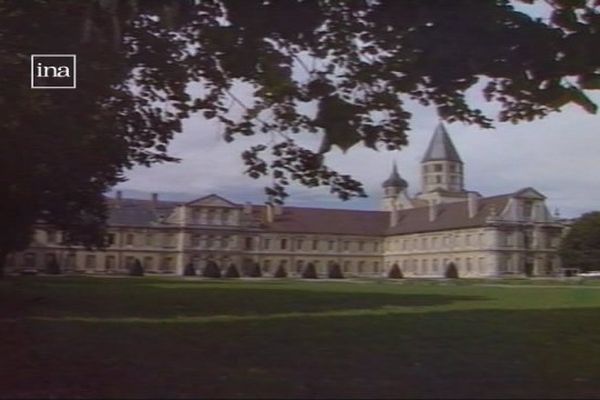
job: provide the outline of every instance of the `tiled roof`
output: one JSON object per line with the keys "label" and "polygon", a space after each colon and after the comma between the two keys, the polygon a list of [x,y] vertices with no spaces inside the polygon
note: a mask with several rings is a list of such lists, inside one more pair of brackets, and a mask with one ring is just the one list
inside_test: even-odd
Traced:
{"label": "tiled roof", "polygon": [[158,201],[154,204],[151,200],[125,199],[118,200],[112,199],[107,199],[109,207],[109,216],[108,225],[146,226],[150,226],[159,221],[160,217],[166,217],[171,213],[175,206],[179,204],[178,202],[164,201]]}

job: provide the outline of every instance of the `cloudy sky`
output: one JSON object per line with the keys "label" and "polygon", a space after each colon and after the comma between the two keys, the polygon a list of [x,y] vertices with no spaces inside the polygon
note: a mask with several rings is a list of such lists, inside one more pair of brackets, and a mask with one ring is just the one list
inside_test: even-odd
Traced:
{"label": "cloudy sky", "polygon": [[[475,190],[486,196],[513,192],[528,186],[534,187],[548,197],[547,202],[552,211],[557,207],[563,217],[573,217],[590,210],[600,210],[600,116],[588,114],[577,106],[570,105],[542,120],[515,125],[508,123],[496,123],[496,130],[484,130],[458,123],[446,125],[465,166],[466,189]],[[184,121],[184,131],[173,140],[169,148],[171,154],[182,159],[181,163],[157,165],[150,168],[139,167],[127,172],[128,181],[116,187],[130,197],[144,197],[157,191],[163,199],[188,200],[212,193],[216,193],[234,201],[265,202],[263,188],[267,182],[243,176],[244,167],[240,157],[241,151],[265,139],[262,135],[252,138],[240,138],[232,143],[225,143],[220,136],[221,128],[217,122],[203,120],[201,116]],[[342,202],[328,192],[326,188],[309,189],[299,186],[292,186],[289,205],[343,208],[378,209],[381,201],[381,183],[389,175],[393,161],[397,162],[401,174],[409,183],[409,192],[413,194],[419,191],[419,164],[434,130],[439,121],[434,109],[413,105],[410,109],[413,114],[409,146],[400,151],[374,151],[357,145],[344,154],[335,148],[326,155],[326,163],[342,173],[349,173],[364,184],[369,198]],[[494,116],[495,105],[486,103],[476,92],[470,97],[473,104]],[[299,142],[316,151],[320,142],[319,135],[305,134]],[[600,93],[590,96],[600,105]]]}

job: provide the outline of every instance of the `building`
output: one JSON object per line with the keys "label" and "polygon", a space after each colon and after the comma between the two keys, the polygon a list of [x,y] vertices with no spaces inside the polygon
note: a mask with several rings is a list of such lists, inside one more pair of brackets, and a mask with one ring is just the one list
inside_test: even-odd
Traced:
{"label": "building", "polygon": [[94,252],[61,244],[61,234],[48,226],[40,225],[28,250],[8,257],[8,269],[15,271],[32,268],[42,269],[56,260],[65,271],[88,273],[122,273],[138,259],[149,273],[182,274],[185,266],[191,264],[199,271],[211,260],[224,269],[232,263],[241,269],[257,263],[265,276],[272,274],[279,265],[283,266],[291,276],[298,275],[311,262],[321,276],[326,276],[330,265],[338,264],[346,276],[383,276],[395,263],[409,277],[442,277],[450,264],[455,264],[461,277],[492,277],[510,275],[553,275],[558,273],[561,264],[556,252],[564,226],[547,208],[544,195],[530,187],[507,194],[487,197],[465,189],[463,163],[444,126],[439,124],[421,163],[421,191],[413,196],[409,195],[407,182],[401,177],[395,164],[389,178],[383,182],[382,211],[369,211],[244,204],[237,204],[214,194],[185,203],[162,201],[154,194],[150,200],[125,199],[118,193],[115,199],[108,199],[110,211],[109,226],[110,248]]}

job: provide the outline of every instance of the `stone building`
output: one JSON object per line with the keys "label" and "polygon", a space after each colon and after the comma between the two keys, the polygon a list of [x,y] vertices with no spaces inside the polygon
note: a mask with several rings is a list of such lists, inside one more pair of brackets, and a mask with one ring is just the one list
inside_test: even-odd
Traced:
{"label": "stone building", "polygon": [[62,244],[61,233],[48,226],[40,225],[28,250],[9,256],[8,268],[16,272],[33,268],[41,270],[54,260],[66,271],[89,273],[123,273],[137,258],[149,273],[182,274],[186,265],[193,265],[199,272],[211,260],[224,269],[232,263],[242,270],[256,263],[261,267],[263,275],[268,276],[281,264],[291,276],[298,275],[311,262],[321,276],[326,276],[330,265],[338,264],[346,276],[383,276],[396,263],[407,277],[441,277],[452,262],[462,277],[491,277],[509,275],[554,275],[560,270],[560,261],[556,252],[564,225],[548,211],[543,195],[531,187],[487,198],[464,188],[464,165],[445,128],[441,123],[436,129],[421,164],[421,191],[413,196],[409,195],[407,182],[401,177],[395,164],[390,176],[383,184],[382,211],[370,211],[244,204],[238,204],[214,194],[185,203],[159,200],[155,193],[150,200],[124,199],[119,192],[115,198],[107,199],[110,208],[109,233],[110,246],[106,250],[91,252],[79,247],[69,247]]}

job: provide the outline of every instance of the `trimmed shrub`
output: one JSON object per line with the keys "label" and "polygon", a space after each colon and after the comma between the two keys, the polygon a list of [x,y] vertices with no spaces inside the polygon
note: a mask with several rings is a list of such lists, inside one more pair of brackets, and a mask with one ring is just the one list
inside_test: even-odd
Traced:
{"label": "trimmed shrub", "polygon": [[196,270],[193,264],[192,263],[188,263],[184,268],[183,275],[186,276],[196,276]]}
{"label": "trimmed shrub", "polygon": [[389,271],[388,274],[388,278],[391,279],[403,279],[404,277],[402,271],[396,262]]}
{"label": "trimmed shrub", "polygon": [[527,277],[532,277],[533,275],[533,269],[534,267],[532,263],[526,263],[524,268],[524,272]]}
{"label": "trimmed shrub", "polygon": [[136,258],[131,266],[129,266],[129,275],[132,276],[144,276],[144,270],[142,265],[139,259]]}
{"label": "trimmed shrub", "polygon": [[341,269],[340,265],[338,263],[334,263],[328,266],[328,278],[333,279],[344,279],[344,276]]}
{"label": "trimmed shrub", "polygon": [[46,264],[45,268],[45,272],[48,274],[61,274],[61,270],[60,266],[57,261],[56,258],[52,258],[50,262]]}
{"label": "trimmed shrub", "polygon": [[258,277],[262,277],[262,272],[259,264],[258,263],[254,263],[249,267],[248,276],[250,277],[254,277],[254,278]]}
{"label": "trimmed shrub", "polygon": [[318,279],[316,269],[313,263],[308,263],[306,267],[302,273],[301,277],[305,279]]}
{"label": "trimmed shrub", "polygon": [[288,274],[283,264],[279,264],[276,271],[275,270],[274,277],[277,278],[285,278],[289,275]]}
{"label": "trimmed shrub", "polygon": [[240,274],[235,264],[231,263],[227,268],[224,277],[229,278],[239,278],[240,276]]}
{"label": "trimmed shrub", "polygon": [[452,261],[451,263],[449,263],[447,268],[445,272],[445,277],[449,279],[458,279],[459,277],[458,270],[456,266]]}
{"label": "trimmed shrub", "polygon": [[208,261],[203,271],[202,275],[203,277],[214,278],[220,278],[221,276],[221,272],[217,264],[213,261]]}

